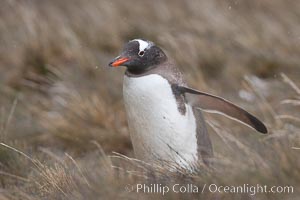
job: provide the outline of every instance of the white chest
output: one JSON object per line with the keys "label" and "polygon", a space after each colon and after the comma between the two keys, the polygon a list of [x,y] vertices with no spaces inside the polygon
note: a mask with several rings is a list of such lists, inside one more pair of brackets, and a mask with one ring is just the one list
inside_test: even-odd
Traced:
{"label": "white chest", "polygon": [[174,161],[185,166],[188,162],[194,162],[197,158],[196,122],[191,106],[186,104],[186,112],[184,115],[179,112],[176,101],[169,83],[167,80],[160,76],[155,74],[151,74],[143,77],[130,77],[124,76],[123,91],[130,133],[135,153],[137,158],[148,161],[155,161],[159,160]]}

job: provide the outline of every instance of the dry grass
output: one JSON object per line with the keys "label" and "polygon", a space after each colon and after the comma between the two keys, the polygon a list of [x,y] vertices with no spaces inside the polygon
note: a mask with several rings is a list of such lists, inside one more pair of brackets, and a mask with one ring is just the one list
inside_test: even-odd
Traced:
{"label": "dry grass", "polygon": [[[299,88],[300,62],[300,4],[296,1],[284,0],[192,1],[169,0],[141,1],[67,0],[63,1],[53,0],[5,0],[0,3],[0,134],[1,141],[0,154],[0,199],[154,199],[153,195],[125,191],[137,183],[159,183],[170,185],[177,183],[192,183],[199,186],[212,183],[223,185],[261,184],[272,185],[294,185],[294,194],[276,194],[266,193],[253,196],[244,194],[215,194],[207,192],[203,194],[187,194],[169,193],[164,196],[154,195],[159,199],[284,199],[295,199],[299,196],[300,170],[299,154],[300,150],[300,118],[299,114],[300,96]],[[165,167],[147,164],[133,158],[122,100],[122,78],[124,70],[106,68],[108,61],[117,54],[124,42],[137,37],[146,38],[156,42],[164,48],[169,56],[175,58],[189,82],[193,87],[217,94],[232,100],[258,116],[267,124],[271,135],[262,136],[232,121],[219,117],[206,115],[216,155],[213,169],[208,169],[204,166],[198,165],[194,173],[180,169],[171,172]]]}

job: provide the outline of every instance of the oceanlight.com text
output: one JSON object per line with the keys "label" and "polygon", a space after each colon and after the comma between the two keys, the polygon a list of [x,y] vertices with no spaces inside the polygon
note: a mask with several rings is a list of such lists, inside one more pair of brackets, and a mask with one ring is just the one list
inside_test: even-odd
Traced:
{"label": "oceanlight.com text", "polygon": [[159,193],[164,195],[171,192],[176,193],[202,193],[206,192],[213,193],[223,193],[240,194],[244,194],[255,195],[261,193],[265,193],[292,194],[294,191],[294,187],[286,185],[287,186],[271,186],[258,184],[254,185],[247,184],[237,185],[226,185],[208,184],[204,184],[201,186],[193,184],[175,184],[171,185],[155,184],[138,184],[132,185],[126,185],[125,190],[129,192],[144,193]]}

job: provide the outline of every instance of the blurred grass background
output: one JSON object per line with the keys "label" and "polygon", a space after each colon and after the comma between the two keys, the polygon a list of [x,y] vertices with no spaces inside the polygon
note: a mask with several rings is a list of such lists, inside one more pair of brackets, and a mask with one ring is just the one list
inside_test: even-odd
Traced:
{"label": "blurred grass background", "polygon": [[[292,199],[299,197],[300,169],[299,155],[300,151],[299,119],[299,106],[300,94],[297,87],[300,83],[300,2],[291,0],[244,0],[204,1],[156,0],[152,1],[92,0],[2,0],[0,5],[0,141],[27,154],[30,159],[6,146],[0,147],[0,199],[153,199],[152,195],[129,193],[124,190],[126,185],[141,182],[159,182],[167,183],[178,182],[199,184],[208,183],[231,184],[236,185],[241,184],[294,185],[294,194],[256,194],[255,199],[281,199],[285,197]],[[266,123],[270,131],[270,136],[262,136],[243,126],[222,117],[206,115],[216,155],[216,171],[212,171],[202,166],[197,174],[169,172],[158,167],[152,168],[134,160],[118,155],[111,159],[112,152],[117,152],[133,158],[122,98],[122,84],[124,69],[112,69],[107,67],[109,60],[117,55],[125,42],[135,38],[144,38],[155,42],[163,48],[169,56],[175,59],[191,86],[224,97],[237,103],[256,115]],[[254,199],[249,195],[208,194],[201,194],[201,198],[218,199]],[[199,194],[169,194],[165,196],[155,195],[155,198],[182,199],[199,199]]]}

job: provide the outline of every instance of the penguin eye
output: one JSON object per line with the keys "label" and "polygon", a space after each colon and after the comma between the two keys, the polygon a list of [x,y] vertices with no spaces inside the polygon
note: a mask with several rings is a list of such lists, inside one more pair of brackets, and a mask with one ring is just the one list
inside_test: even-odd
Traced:
{"label": "penguin eye", "polygon": [[137,54],[141,57],[144,55],[145,51],[141,51]]}

